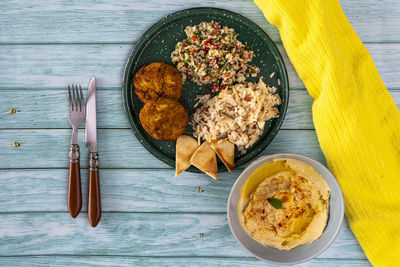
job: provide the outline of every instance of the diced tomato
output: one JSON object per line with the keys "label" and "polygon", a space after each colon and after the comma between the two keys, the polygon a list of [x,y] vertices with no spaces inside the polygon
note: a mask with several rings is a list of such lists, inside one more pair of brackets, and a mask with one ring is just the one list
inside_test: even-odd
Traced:
{"label": "diced tomato", "polygon": [[241,66],[237,69],[240,71],[244,68]]}
{"label": "diced tomato", "polygon": [[213,66],[217,65],[216,64],[216,59],[214,59],[210,61],[210,65]]}
{"label": "diced tomato", "polygon": [[214,47],[218,49],[222,48],[221,47],[221,44],[217,44],[212,41],[208,39],[208,41],[207,39],[204,43],[204,46],[208,46],[209,45]]}
{"label": "diced tomato", "polygon": [[210,45],[214,45],[214,43],[210,40],[209,39],[204,42],[204,46]]}
{"label": "diced tomato", "polygon": [[252,54],[250,53],[248,53],[247,58],[249,61],[252,57]]}
{"label": "diced tomato", "polygon": [[215,29],[219,29],[220,27],[220,25],[218,23],[214,22],[213,21],[212,25]]}
{"label": "diced tomato", "polygon": [[182,43],[182,48],[185,48],[187,46],[186,43]]}
{"label": "diced tomato", "polygon": [[227,78],[231,77],[231,73],[230,72],[226,72],[225,74],[224,72],[222,76]]}
{"label": "diced tomato", "polygon": [[201,76],[201,80],[204,81],[209,78],[207,77],[209,76]]}
{"label": "diced tomato", "polygon": [[235,48],[237,49],[241,48],[237,45],[235,45]]}
{"label": "diced tomato", "polygon": [[219,87],[217,83],[214,83],[211,90],[213,91],[211,92],[217,92],[219,89]]}
{"label": "diced tomato", "polygon": [[196,35],[192,35],[191,38],[192,41],[197,42],[199,40],[197,36]]}
{"label": "diced tomato", "polygon": [[196,49],[192,47],[189,49],[192,54],[194,54],[196,51]]}
{"label": "diced tomato", "polygon": [[220,88],[220,90],[224,90],[226,87],[226,85],[221,85]]}
{"label": "diced tomato", "polygon": [[258,127],[254,124],[252,128],[252,129],[256,129]]}

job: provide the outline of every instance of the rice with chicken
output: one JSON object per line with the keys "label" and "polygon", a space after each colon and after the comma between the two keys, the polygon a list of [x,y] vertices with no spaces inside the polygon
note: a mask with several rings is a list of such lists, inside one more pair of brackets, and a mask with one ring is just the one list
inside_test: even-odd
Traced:
{"label": "rice with chicken", "polygon": [[279,116],[279,111],[276,107],[281,104],[281,99],[276,92],[276,87],[270,87],[263,82],[261,77],[258,83],[248,82],[227,87],[225,90],[220,91],[218,95],[211,97],[209,94],[198,97],[197,101],[195,105],[196,110],[192,118],[191,124],[194,130],[194,136],[201,139],[209,141],[226,138],[237,146],[237,148],[242,154],[257,141],[263,132],[266,121]]}

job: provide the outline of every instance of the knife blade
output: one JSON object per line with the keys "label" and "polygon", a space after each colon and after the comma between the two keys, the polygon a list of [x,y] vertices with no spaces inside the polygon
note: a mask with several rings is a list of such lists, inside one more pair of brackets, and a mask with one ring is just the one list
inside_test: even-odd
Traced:
{"label": "knife blade", "polygon": [[88,88],[87,98],[86,111],[86,115],[85,138],[85,142],[87,147],[89,148],[90,152],[97,152],[97,130],[96,107],[96,78],[93,76],[90,81]]}
{"label": "knife blade", "polygon": [[92,227],[96,227],[100,220],[101,216],[101,202],[100,193],[99,170],[98,168],[99,164],[99,159],[97,149],[97,136],[96,101],[96,78],[92,77],[89,84],[88,89],[86,109],[86,115],[85,138],[86,146],[90,149],[89,160],[89,174],[88,197],[88,203],[87,207],[88,213],[88,218],[90,223]]}

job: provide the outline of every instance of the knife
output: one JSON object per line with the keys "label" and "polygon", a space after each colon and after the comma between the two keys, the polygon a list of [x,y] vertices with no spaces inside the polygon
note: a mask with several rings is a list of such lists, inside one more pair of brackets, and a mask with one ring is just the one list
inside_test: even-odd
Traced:
{"label": "knife", "polygon": [[99,163],[97,147],[97,132],[96,109],[96,78],[93,76],[90,81],[88,88],[86,110],[85,142],[90,151],[89,162],[89,174],[88,197],[88,204],[87,208],[88,216],[89,221],[92,227],[96,227],[100,220],[101,216],[101,201],[100,194],[99,171],[98,167]]}

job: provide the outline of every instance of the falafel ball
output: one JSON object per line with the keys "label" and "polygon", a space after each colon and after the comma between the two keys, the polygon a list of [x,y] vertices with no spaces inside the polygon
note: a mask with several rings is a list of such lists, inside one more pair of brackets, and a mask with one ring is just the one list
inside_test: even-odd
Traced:
{"label": "falafel ball", "polygon": [[133,83],[135,88],[134,90],[140,99],[145,103],[149,101],[154,100],[160,97],[166,97],[173,98],[177,100],[179,99],[181,94],[182,88],[182,80],[181,75],[178,70],[174,67],[163,62],[155,62],[141,68],[135,75]]}
{"label": "falafel ball", "polygon": [[188,123],[189,117],[188,113],[183,105],[178,101],[174,99],[168,98],[159,98],[153,101],[148,101],[141,110],[139,116],[141,122],[143,127],[148,134],[154,138],[158,140],[165,141],[172,141],[177,139],[181,135],[185,132]]}

